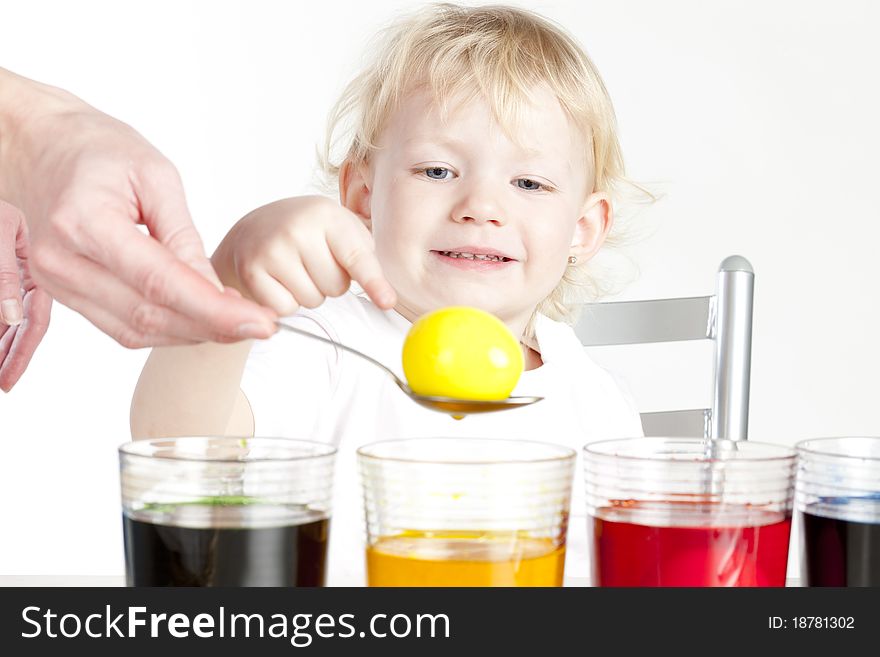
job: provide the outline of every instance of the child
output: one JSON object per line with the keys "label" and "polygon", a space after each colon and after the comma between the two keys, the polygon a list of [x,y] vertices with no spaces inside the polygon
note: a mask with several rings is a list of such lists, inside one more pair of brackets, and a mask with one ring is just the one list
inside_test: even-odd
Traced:
{"label": "child", "polygon": [[[331,441],[339,446],[328,584],[363,585],[363,525],[355,462],[356,447],[374,440],[424,436],[461,436],[519,438],[567,444],[576,449],[592,439],[642,435],[638,413],[607,372],[593,364],[570,327],[574,307],[592,283],[586,267],[612,230],[612,194],[623,173],[611,102],[591,62],[575,42],[554,25],[527,11],[503,7],[468,8],[439,4],[395,24],[384,37],[378,56],[348,87],[332,116],[324,160],[328,174],[338,176],[340,205],[323,197],[286,198],[253,211],[232,228],[212,258],[223,283],[287,316],[284,321],[359,349],[400,372],[402,344],[411,322],[427,311],[447,305],[472,305],[496,314],[521,340],[527,368],[513,394],[544,396],[544,401],[526,408],[456,420],[413,404],[380,370],[337,350],[284,331],[261,343],[213,344],[155,349],[144,369],[132,405],[132,432],[136,438],[193,434],[283,436]],[[588,572],[583,498],[574,495],[565,574],[580,577]],[[331,165],[333,145],[343,139],[344,157],[339,167]],[[345,120],[352,124],[347,140],[338,132]],[[348,291],[353,280],[366,294]],[[583,476],[579,468],[575,478],[576,492]]]}

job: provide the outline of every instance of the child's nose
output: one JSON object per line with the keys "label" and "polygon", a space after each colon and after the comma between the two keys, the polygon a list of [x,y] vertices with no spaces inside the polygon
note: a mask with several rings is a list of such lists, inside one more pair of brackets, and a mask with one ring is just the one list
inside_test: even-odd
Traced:
{"label": "child's nose", "polygon": [[474,190],[465,197],[455,208],[453,212],[453,219],[459,223],[472,223],[479,224],[490,223],[500,226],[506,223],[502,209],[498,203],[488,194],[479,190]]}

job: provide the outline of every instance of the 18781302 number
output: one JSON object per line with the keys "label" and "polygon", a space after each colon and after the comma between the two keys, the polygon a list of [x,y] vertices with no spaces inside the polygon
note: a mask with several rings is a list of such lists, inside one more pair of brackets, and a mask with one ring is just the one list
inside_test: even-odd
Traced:
{"label": "18781302 number", "polygon": [[854,617],[850,616],[797,616],[786,618],[775,616],[771,616],[768,620],[768,627],[771,629],[855,629]]}

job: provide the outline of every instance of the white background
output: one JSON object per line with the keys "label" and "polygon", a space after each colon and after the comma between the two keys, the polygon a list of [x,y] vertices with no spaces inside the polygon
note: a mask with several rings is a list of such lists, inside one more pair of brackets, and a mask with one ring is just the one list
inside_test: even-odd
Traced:
{"label": "white background", "polygon": [[[565,26],[587,47],[615,102],[629,174],[665,196],[635,219],[646,238],[629,251],[640,272],[621,298],[711,294],[718,263],[736,252],[749,258],[757,273],[750,438],[789,444],[813,435],[880,434],[875,377],[880,363],[876,254],[880,233],[877,200],[880,100],[877,78],[879,9],[872,2],[738,2],[579,0],[527,4]],[[27,76],[61,86],[136,127],[179,167],[197,225],[211,250],[237,218],[264,202],[311,190],[314,154],[330,104],[355,70],[366,39],[399,10],[417,3],[398,1],[131,2],[0,0],[0,65]],[[116,447],[128,439],[129,398],[147,352],[124,350],[69,310],[56,305],[51,329],[22,382],[0,401],[0,575],[55,574],[119,575],[123,570]],[[709,403],[707,350],[676,347],[649,356],[651,375],[636,378],[633,373],[643,354],[623,356],[622,367],[644,409]]]}

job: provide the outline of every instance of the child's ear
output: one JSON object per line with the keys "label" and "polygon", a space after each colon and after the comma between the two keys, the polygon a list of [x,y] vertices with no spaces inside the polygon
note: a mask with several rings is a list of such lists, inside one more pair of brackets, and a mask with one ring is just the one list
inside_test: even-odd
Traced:
{"label": "child's ear", "polygon": [[604,192],[595,192],[588,197],[583,206],[582,215],[578,220],[575,229],[570,250],[570,255],[576,257],[578,263],[582,263],[592,258],[603,244],[613,224],[613,213],[609,195]]}
{"label": "child's ear", "polygon": [[340,168],[339,177],[339,185],[340,203],[345,207],[360,217],[368,229],[371,229],[371,217],[370,206],[371,190],[366,177],[367,167],[366,163],[356,164],[347,159]]}

